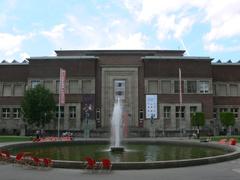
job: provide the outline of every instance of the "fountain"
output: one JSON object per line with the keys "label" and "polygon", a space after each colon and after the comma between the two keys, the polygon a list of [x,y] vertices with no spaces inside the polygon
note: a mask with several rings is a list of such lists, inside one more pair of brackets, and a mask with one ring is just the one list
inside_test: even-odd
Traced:
{"label": "fountain", "polygon": [[121,146],[122,132],[122,114],[123,108],[120,99],[118,98],[114,105],[113,113],[111,122],[112,126],[111,131],[111,145],[109,149],[109,141],[104,139],[94,140],[95,141],[85,139],[71,142],[60,142],[62,141],[55,142],[33,143],[26,142],[18,144],[10,144],[0,148],[1,149],[8,149],[11,153],[16,155],[19,152],[30,152],[35,156],[40,157],[48,157],[53,159],[53,167],[68,168],[85,168],[85,164],[84,159],[87,157],[91,157],[99,161],[103,157],[109,158],[113,163],[113,169],[141,169],[168,168],[188,166],[199,165],[220,162],[227,160],[231,160],[240,157],[240,150],[238,146],[234,147],[226,145],[220,145],[216,143],[207,143],[207,144],[198,142],[186,141],[157,139],[153,141],[144,139],[140,140],[129,139],[125,141],[125,147]]}
{"label": "fountain", "polygon": [[117,100],[118,101],[114,103],[113,116],[112,114],[111,125],[111,146],[110,148],[112,152],[122,152],[124,151],[124,147],[122,145],[121,147],[122,130],[122,108],[120,99],[118,96]]}

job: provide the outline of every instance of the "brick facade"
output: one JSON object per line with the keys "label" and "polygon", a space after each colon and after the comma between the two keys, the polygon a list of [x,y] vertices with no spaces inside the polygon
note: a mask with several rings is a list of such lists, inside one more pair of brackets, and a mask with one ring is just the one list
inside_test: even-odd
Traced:
{"label": "brick facade", "polygon": [[[146,117],[145,111],[146,107],[145,97],[150,94],[157,95],[158,105],[158,116],[155,121],[156,130],[173,132],[182,130],[189,131],[192,129],[190,121],[190,114],[192,110],[204,112],[206,119],[206,129],[216,128],[221,129],[219,121],[219,117],[214,115],[215,110],[218,114],[222,108],[226,108],[230,111],[233,108],[237,108],[240,116],[240,64],[217,64],[211,63],[212,59],[208,57],[204,57],[184,56],[184,51],[166,50],[61,50],[56,52],[57,55],[53,57],[35,57],[29,58],[29,64],[0,64],[0,122],[15,122],[0,125],[0,133],[3,131],[16,132],[25,127],[22,118],[14,119],[12,114],[6,118],[6,108],[10,108],[10,113],[13,113],[13,108],[20,107],[25,89],[30,88],[33,81],[45,85],[55,96],[56,101],[58,100],[57,85],[59,78],[59,68],[65,69],[67,73],[66,92],[66,104],[64,108],[64,117],[61,121],[61,130],[69,130],[79,132],[83,131],[85,127],[85,117],[82,110],[87,100],[93,107],[91,114],[89,127],[92,131],[103,130],[109,131],[110,123],[114,101],[115,92],[114,85],[114,80],[122,80],[126,83],[125,91],[124,110],[130,131],[138,129],[149,129],[151,125]],[[176,86],[179,76],[179,68],[181,68],[182,76],[182,85],[184,114],[182,118],[177,118],[177,109],[179,105],[179,95],[176,91]],[[56,131],[56,124],[52,123],[46,127],[46,130]],[[240,128],[240,119],[236,116],[237,123],[235,128]],[[166,88],[170,91],[166,93],[163,89],[163,83],[167,83]],[[72,118],[70,110],[75,110],[76,116]],[[168,118],[165,112],[167,108],[171,110]],[[97,118],[95,112],[99,113]],[[220,95],[226,93],[226,96]]]}

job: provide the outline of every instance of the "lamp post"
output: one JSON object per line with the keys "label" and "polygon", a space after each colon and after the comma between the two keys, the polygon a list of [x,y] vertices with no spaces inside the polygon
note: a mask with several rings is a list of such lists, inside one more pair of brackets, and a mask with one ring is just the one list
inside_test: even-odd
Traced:
{"label": "lamp post", "polygon": [[155,137],[155,133],[154,120],[154,114],[152,114],[151,117],[151,129],[150,133],[151,135],[149,136],[154,138]]}
{"label": "lamp post", "polygon": [[88,120],[89,114],[87,110],[85,113],[85,118],[86,128],[85,126],[86,130],[86,136],[84,137],[89,138],[89,131]]}

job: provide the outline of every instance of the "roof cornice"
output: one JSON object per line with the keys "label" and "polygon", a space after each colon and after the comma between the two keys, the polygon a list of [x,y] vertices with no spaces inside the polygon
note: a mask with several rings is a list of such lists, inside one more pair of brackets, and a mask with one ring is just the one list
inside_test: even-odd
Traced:
{"label": "roof cornice", "polygon": [[41,56],[39,57],[31,57],[26,59],[29,60],[61,60],[70,59],[68,60],[73,59],[92,59],[94,60],[99,58],[95,56]]}

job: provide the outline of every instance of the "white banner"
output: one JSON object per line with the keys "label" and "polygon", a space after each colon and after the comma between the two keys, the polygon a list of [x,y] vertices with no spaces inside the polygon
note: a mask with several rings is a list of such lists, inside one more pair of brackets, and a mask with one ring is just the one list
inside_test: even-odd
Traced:
{"label": "white banner", "polygon": [[66,74],[66,70],[65,70],[61,68],[60,69],[60,75],[59,90],[59,101],[60,105],[64,105],[65,103],[65,88]]}
{"label": "white banner", "polygon": [[158,110],[157,95],[146,95],[146,118],[148,119],[152,119],[150,118],[156,119],[158,116],[158,112],[157,108]]}

